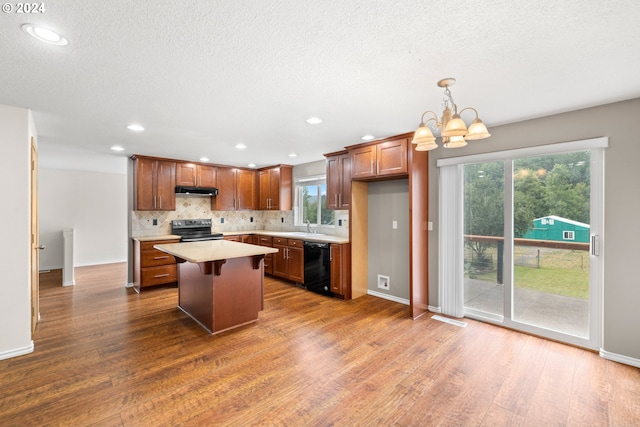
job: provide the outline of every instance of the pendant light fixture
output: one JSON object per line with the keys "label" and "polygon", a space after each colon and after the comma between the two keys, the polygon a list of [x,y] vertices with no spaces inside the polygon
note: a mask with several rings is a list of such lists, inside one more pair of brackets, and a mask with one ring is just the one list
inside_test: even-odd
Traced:
{"label": "pendant light fixture", "polygon": [[[412,143],[416,145],[416,151],[428,151],[437,148],[436,138],[427,124],[433,120],[436,130],[441,129],[440,135],[445,148],[458,148],[467,145],[467,140],[477,140],[487,138],[491,136],[483,122],[479,119],[477,111],[473,108],[469,107],[459,110],[453,99],[449,88],[457,81],[453,78],[446,78],[438,81],[437,85],[444,88],[444,108],[440,120],[435,112],[431,111],[425,111],[422,116],[419,128],[415,131]],[[475,118],[468,128],[465,122],[461,119],[460,115],[467,110],[472,110],[475,114]],[[425,117],[429,112],[433,117],[428,118],[425,122]]]}

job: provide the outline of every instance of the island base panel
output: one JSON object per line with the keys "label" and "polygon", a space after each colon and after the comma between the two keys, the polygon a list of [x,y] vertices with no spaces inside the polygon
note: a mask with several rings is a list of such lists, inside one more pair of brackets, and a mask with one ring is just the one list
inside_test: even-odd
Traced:
{"label": "island base panel", "polygon": [[196,263],[186,262],[178,264],[179,274],[179,308],[195,320],[211,333],[217,333],[258,320],[258,314],[263,308],[263,281],[264,275],[262,262],[255,270],[253,257],[227,259],[219,270],[220,275],[216,275],[216,269],[212,267],[211,262]]}

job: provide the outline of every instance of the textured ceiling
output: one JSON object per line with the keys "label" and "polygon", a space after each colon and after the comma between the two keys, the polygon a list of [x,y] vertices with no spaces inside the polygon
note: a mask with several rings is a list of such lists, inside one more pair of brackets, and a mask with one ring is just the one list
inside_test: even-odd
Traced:
{"label": "textured ceiling", "polygon": [[[111,1],[59,0],[45,3],[45,13],[29,15],[12,13],[0,15],[0,102],[33,110],[43,160],[53,164],[56,156],[70,159],[138,154],[193,160],[206,156],[213,162],[243,166],[252,161],[259,166],[281,163],[298,164],[322,159],[322,154],[358,143],[365,133],[381,138],[414,130],[424,109],[441,110],[442,92],[435,81],[450,76],[458,80],[451,90],[459,106],[476,106],[487,127],[640,96],[640,3],[636,0],[451,1],[398,0],[300,1],[295,0]],[[19,27],[26,22],[40,24],[61,32],[71,43],[64,47],[47,45],[30,37]],[[133,133],[124,127],[133,121],[145,125],[145,133]],[[320,116],[324,122],[313,127],[304,121],[310,116]],[[116,155],[108,147],[121,144],[127,151]],[[233,145],[243,143],[249,148],[239,152]]]}

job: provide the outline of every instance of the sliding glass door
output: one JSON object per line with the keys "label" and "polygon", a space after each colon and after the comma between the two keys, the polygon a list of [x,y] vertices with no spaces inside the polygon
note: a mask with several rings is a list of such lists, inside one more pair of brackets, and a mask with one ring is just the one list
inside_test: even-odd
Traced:
{"label": "sliding glass door", "polygon": [[[441,256],[463,257],[462,263],[440,262],[442,273],[443,298],[458,301],[444,305],[443,312],[502,324],[508,327],[595,349],[600,345],[601,301],[601,264],[599,255],[603,204],[602,165],[606,138],[444,160],[441,165],[441,190],[459,194],[462,202],[454,203],[455,197],[441,199],[442,231],[453,237],[451,247],[441,246]],[[460,212],[460,226],[456,226],[455,209]],[[463,270],[455,275],[452,270]]]}

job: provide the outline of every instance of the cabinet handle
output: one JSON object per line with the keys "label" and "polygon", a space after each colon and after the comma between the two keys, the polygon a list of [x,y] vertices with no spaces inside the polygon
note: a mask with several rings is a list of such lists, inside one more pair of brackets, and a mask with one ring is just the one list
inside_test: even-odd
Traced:
{"label": "cabinet handle", "polygon": [[168,254],[167,256],[158,256],[154,257],[155,260],[164,259],[165,259],[169,258]]}
{"label": "cabinet handle", "polygon": [[162,274],[158,275],[154,275],[154,278],[160,278],[169,276],[169,274]]}
{"label": "cabinet handle", "polygon": [[342,200],[341,193],[339,193],[338,196],[338,206],[336,207],[341,207],[342,205]]}
{"label": "cabinet handle", "polygon": [[153,206],[155,210],[157,207],[157,196],[154,195],[154,201]]}
{"label": "cabinet handle", "polygon": [[161,196],[158,196],[159,202],[158,208],[162,208],[162,200]]}
{"label": "cabinet handle", "polygon": [[333,261],[332,251],[332,247],[330,245],[330,262]]}

